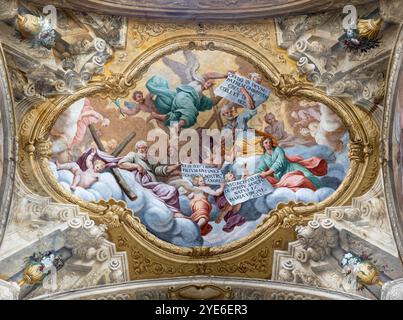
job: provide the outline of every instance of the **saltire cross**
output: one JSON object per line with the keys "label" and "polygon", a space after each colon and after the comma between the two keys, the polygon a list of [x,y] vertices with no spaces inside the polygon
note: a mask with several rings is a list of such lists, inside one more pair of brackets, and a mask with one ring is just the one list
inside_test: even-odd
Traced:
{"label": "saltire cross", "polygon": [[[118,168],[111,168],[112,173],[114,176],[117,182],[122,189],[125,194],[129,197],[129,199],[133,201],[137,199],[137,195],[132,191],[130,187],[124,179],[120,172]],[[135,137],[136,133],[132,132],[119,144],[111,154],[116,157],[121,153],[131,140]],[[90,123],[89,128],[92,137],[97,147],[101,151],[106,152],[106,150],[97,134],[95,127]]]}

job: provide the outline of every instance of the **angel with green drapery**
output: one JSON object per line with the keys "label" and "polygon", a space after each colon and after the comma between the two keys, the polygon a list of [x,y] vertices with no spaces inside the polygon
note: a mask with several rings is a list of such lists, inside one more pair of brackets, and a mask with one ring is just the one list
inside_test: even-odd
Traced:
{"label": "angel with green drapery", "polygon": [[168,81],[162,75],[156,75],[152,77],[145,83],[148,90],[155,98],[154,102],[157,112],[152,112],[152,116],[159,121],[163,121],[165,125],[169,126],[173,123],[177,123],[178,128],[187,128],[194,125],[200,112],[211,110],[221,99],[221,97],[209,97],[204,94],[205,91],[210,89],[214,84],[213,79],[224,79],[229,75],[215,72],[211,72],[200,75],[197,74],[200,64],[195,55],[190,51],[182,51],[187,61],[186,65],[165,57],[161,60],[167,65],[181,78],[182,84],[178,86],[174,91],[170,89]]}

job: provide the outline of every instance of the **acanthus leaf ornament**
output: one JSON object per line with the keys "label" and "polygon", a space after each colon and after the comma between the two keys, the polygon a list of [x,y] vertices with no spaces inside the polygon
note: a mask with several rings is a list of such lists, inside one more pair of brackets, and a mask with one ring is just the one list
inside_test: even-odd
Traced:
{"label": "acanthus leaf ornament", "polygon": [[133,216],[133,212],[127,208],[126,204],[122,201],[117,201],[113,199],[109,199],[108,201],[103,200],[94,203],[102,208],[100,212],[90,214],[90,217],[99,223],[105,224],[109,228],[118,228],[125,224],[133,228],[142,226],[139,218]]}
{"label": "acanthus leaf ornament", "polygon": [[364,162],[366,158],[368,158],[373,152],[374,151],[372,146],[368,143],[363,143],[362,139],[358,139],[353,141],[352,141],[348,144],[349,148],[349,156],[351,160],[355,160],[360,162]]}
{"label": "acanthus leaf ornament", "polygon": [[129,90],[131,86],[131,84],[126,82],[126,77],[124,74],[120,73],[112,73],[112,74],[105,77],[103,82],[106,88],[107,95],[113,98],[126,96],[129,94]]}
{"label": "acanthus leaf ornament", "polygon": [[297,225],[303,224],[311,219],[311,215],[302,214],[298,212],[298,208],[303,208],[310,205],[314,207],[314,203],[292,202],[286,203],[288,204],[282,203],[278,204],[277,208],[271,211],[265,218],[262,222],[258,227],[262,227],[269,223],[280,227],[286,229],[290,229]]}
{"label": "acanthus leaf ornament", "polygon": [[273,85],[277,90],[277,94],[281,97],[289,98],[295,95],[296,91],[303,87],[303,83],[301,81],[297,80],[295,76],[290,74],[281,74],[277,79],[277,80]]}
{"label": "acanthus leaf ornament", "polygon": [[37,140],[36,140],[34,144],[34,151],[36,156],[41,159],[45,158],[49,158],[52,155],[51,146],[52,145],[49,139],[45,138],[41,138]]}

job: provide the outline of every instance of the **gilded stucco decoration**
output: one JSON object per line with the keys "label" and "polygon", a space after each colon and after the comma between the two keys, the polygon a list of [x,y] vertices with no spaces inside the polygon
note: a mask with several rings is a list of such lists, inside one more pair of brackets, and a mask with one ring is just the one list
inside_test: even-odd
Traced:
{"label": "gilded stucco decoration", "polygon": [[16,167],[16,144],[14,110],[14,103],[12,99],[12,94],[11,87],[8,76],[6,63],[3,50],[0,42],[0,137],[2,142],[0,145],[0,195],[0,245],[1,245],[9,218],[9,213],[11,206],[13,192]]}
{"label": "gilded stucco decoration", "polygon": [[362,300],[363,298],[354,294],[345,293],[338,291],[319,288],[314,289],[307,285],[283,283],[277,281],[249,279],[237,279],[226,277],[219,277],[213,278],[204,276],[200,276],[189,282],[188,278],[182,277],[174,279],[161,279],[145,280],[112,286],[103,286],[76,291],[66,292],[51,296],[47,295],[42,295],[36,299],[64,299],[83,300],[87,299],[96,300],[132,300],[167,299],[208,300],[227,300],[231,299],[242,300],[330,300],[344,299],[342,300],[358,299]]}
{"label": "gilded stucco decoration", "polygon": [[402,75],[403,43],[403,34],[401,25],[396,38],[395,46],[390,59],[387,88],[386,87],[385,110],[383,119],[382,136],[382,155],[380,159],[384,176],[385,198],[398,250],[401,258],[403,253],[402,241],[403,237],[402,222],[402,171],[401,173],[402,159],[401,143],[402,135],[401,123],[402,115],[402,87],[403,79]]}
{"label": "gilded stucco decoration", "polygon": [[[251,24],[244,28],[225,25],[218,27],[205,27],[198,25],[187,25],[179,31],[173,24],[134,23],[130,22],[128,31],[130,39],[127,44],[128,52],[117,52],[117,57],[124,57],[127,62],[112,61],[103,77],[95,78],[84,87],[67,96],[55,97],[37,105],[25,114],[19,128],[20,150],[19,173],[31,190],[42,195],[51,196],[55,201],[76,204],[97,223],[106,225],[109,240],[115,243],[118,251],[127,251],[130,279],[140,279],[194,275],[207,275],[270,278],[274,250],[286,250],[288,243],[295,240],[294,226],[307,223],[317,213],[330,206],[349,204],[352,198],[361,195],[371,187],[379,171],[378,127],[368,112],[342,98],[331,97],[295,73],[295,65],[283,56],[283,52],[274,45],[274,24]],[[71,105],[83,98],[115,100],[126,97],[143,82],[145,76],[164,57],[178,55],[185,50],[198,55],[228,55],[244,61],[262,75],[272,91],[271,99],[275,101],[292,101],[296,99],[316,102],[325,105],[340,118],[348,133],[348,171],[335,192],[321,201],[312,202],[292,201],[280,203],[261,219],[254,230],[238,239],[221,245],[188,247],[172,244],[151,233],[124,201],[115,199],[96,201],[86,201],[65,189],[56,179],[49,166],[52,155],[51,131],[57,120]],[[261,32],[266,32],[271,42],[265,42]],[[217,293],[226,295],[225,289]]]}

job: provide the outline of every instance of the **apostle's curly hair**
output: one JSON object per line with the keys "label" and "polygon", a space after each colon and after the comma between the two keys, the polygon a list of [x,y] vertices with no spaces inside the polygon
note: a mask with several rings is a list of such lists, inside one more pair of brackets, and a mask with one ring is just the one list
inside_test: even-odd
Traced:
{"label": "apostle's curly hair", "polygon": [[256,130],[256,134],[262,137],[260,141],[260,145],[264,150],[264,146],[263,144],[265,140],[269,139],[271,142],[272,147],[275,148],[278,146],[278,142],[276,138],[272,135],[268,133],[262,131]]}

